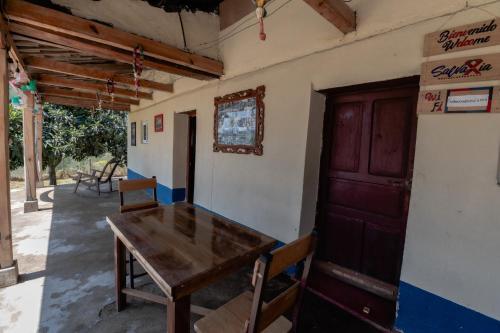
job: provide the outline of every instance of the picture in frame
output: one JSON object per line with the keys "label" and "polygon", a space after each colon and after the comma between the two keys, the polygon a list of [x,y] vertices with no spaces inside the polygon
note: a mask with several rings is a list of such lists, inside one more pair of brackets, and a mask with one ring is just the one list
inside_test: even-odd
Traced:
{"label": "picture in frame", "polygon": [[264,112],[265,108],[263,100],[265,96],[265,86],[260,86],[255,89],[251,89],[215,98],[214,101],[215,108],[214,121],[214,141],[213,148],[214,152],[248,154],[263,155],[264,119]]}
{"label": "picture in frame", "polygon": [[157,132],[163,132],[163,114],[159,114],[154,116],[154,131]]}
{"label": "picture in frame", "polygon": [[148,121],[142,121],[141,124],[141,143],[144,144],[148,144],[149,140],[149,126]]}
{"label": "picture in frame", "polygon": [[136,122],[131,122],[131,146],[136,146]]}

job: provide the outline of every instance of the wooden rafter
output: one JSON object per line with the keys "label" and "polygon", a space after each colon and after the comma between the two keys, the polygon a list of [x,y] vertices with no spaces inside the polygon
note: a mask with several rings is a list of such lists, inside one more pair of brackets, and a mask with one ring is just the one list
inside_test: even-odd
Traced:
{"label": "wooden rafter", "polygon": [[19,0],[8,0],[5,7],[7,17],[12,21],[22,22],[27,24],[72,36],[77,37],[82,39],[112,46],[126,51],[130,54],[133,49],[138,45],[142,46],[146,55],[153,58],[159,59],[192,69],[201,73],[205,73],[207,77],[220,76],[223,74],[223,64],[217,60],[211,59],[176,48],[157,41],[129,33],[81,18]]}
{"label": "wooden rafter", "polygon": [[[68,35],[39,27],[16,23],[9,23],[9,28],[11,32],[16,34],[47,41],[56,45],[60,45],[78,52],[100,57],[104,59],[117,61],[129,64],[133,64],[133,58],[130,52],[110,46]],[[215,77],[212,74],[208,75],[197,70],[187,69],[176,64],[169,63],[165,61],[151,58],[146,56],[143,61],[144,67],[166,72],[173,74],[192,77],[198,79],[207,79]]]}
{"label": "wooden rafter", "polygon": [[[97,94],[88,92],[76,91],[76,90],[60,88],[52,87],[38,87],[39,92],[44,95],[67,97],[79,99],[91,100],[95,101],[97,98]],[[109,95],[99,94],[101,100],[108,102],[112,102],[116,104],[139,105],[139,101],[134,99],[115,96],[113,101]]]}
{"label": "wooden rafter", "polygon": [[[53,86],[87,90],[95,92],[107,93],[107,88],[106,83],[89,82],[89,81],[69,79],[64,78],[50,75],[43,74],[38,76],[37,83],[39,85]],[[135,91],[127,89],[115,87],[114,92],[115,95],[119,95],[131,97],[135,97]],[[152,94],[150,93],[139,91],[138,94],[138,98],[145,99],[152,99]]]}
{"label": "wooden rafter", "polygon": [[[109,79],[113,79],[115,83],[125,84],[127,85],[134,86],[134,79],[129,77],[122,76],[110,71],[98,70],[83,66],[53,60],[41,57],[29,57],[24,59],[25,63],[28,67],[32,67],[58,73],[98,80],[107,82]],[[142,79],[140,79],[140,85],[141,87],[170,92],[174,91],[172,84],[168,84]]]}
{"label": "wooden rafter", "polygon": [[[43,101],[49,103],[62,105],[79,107],[86,108],[97,108],[98,106],[97,100],[95,101],[80,99],[69,98],[57,96],[50,96],[48,95],[43,97]],[[117,104],[106,102],[102,102],[102,108],[111,110],[120,111],[130,111],[130,105]]]}
{"label": "wooden rafter", "polygon": [[3,16],[0,13],[0,28],[3,33],[5,33],[5,39],[9,49],[8,53],[10,58],[16,63],[17,63],[18,69],[22,71],[29,77],[29,73],[27,72],[24,64],[23,59],[16,45],[12,36],[8,30],[8,26]]}
{"label": "wooden rafter", "polygon": [[345,34],[356,30],[356,16],[354,11],[346,4],[344,0],[303,0],[323,17],[334,25],[341,31]]}

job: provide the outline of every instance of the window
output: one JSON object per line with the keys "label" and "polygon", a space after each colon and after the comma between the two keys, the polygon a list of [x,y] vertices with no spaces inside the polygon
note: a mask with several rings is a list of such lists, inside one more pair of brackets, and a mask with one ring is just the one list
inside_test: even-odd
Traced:
{"label": "window", "polygon": [[142,121],[142,142],[143,144],[147,144],[148,142],[148,138],[149,134],[148,129],[148,122],[146,121]]}

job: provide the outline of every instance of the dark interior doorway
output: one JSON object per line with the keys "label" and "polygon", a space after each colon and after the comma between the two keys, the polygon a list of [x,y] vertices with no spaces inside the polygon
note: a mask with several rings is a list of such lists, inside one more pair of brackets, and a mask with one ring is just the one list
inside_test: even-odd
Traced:
{"label": "dark interior doorway", "polygon": [[324,127],[324,137],[321,168],[318,218],[319,242],[316,261],[311,276],[311,288],[313,292],[362,319],[387,329],[393,325],[396,309],[397,288],[399,281],[410,196],[416,133],[416,107],[418,96],[418,77],[407,78],[336,89],[325,91],[327,98]]}
{"label": "dark interior doorway", "polygon": [[188,153],[187,170],[186,191],[187,189],[186,197],[186,201],[192,204],[194,200],[195,176],[196,147],[196,111],[192,111],[185,113],[189,116],[188,135]]}

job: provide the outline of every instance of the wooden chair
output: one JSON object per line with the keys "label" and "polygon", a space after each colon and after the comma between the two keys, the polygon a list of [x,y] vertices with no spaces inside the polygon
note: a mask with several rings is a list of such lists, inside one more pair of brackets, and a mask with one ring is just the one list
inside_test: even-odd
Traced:
{"label": "wooden chair", "polygon": [[[157,199],[157,184],[156,177],[154,176],[151,178],[147,179],[127,180],[119,179],[118,188],[120,199],[120,212],[123,213],[145,209],[158,207],[159,203]],[[125,204],[124,199],[124,194],[128,192],[140,191],[143,190],[153,190],[153,200],[149,200],[144,202],[140,202],[131,204]],[[134,269],[133,262],[136,260],[130,252],[126,263],[129,265],[129,276],[130,288],[134,290],[134,279],[146,275],[146,273],[134,274]]]}
{"label": "wooden chair", "polygon": [[[113,158],[107,162],[102,170],[92,169],[91,174],[87,174],[82,172],[78,172],[73,178],[76,182],[74,192],[75,194],[80,184],[81,183],[87,185],[88,189],[92,190],[94,186],[97,190],[99,197],[101,193],[101,185],[109,183],[109,192],[113,192],[112,183],[112,178],[118,166],[121,162],[121,159]],[[109,168],[109,172],[107,171]]]}
{"label": "wooden chair", "polygon": [[[145,179],[127,180],[119,179],[118,188],[120,199],[120,211],[121,213],[133,211],[150,208],[158,207],[159,203],[157,199],[157,184],[156,177],[154,176],[151,178]],[[153,200],[142,202],[130,204],[124,204],[124,193],[129,192],[138,191],[142,190],[153,190]]]}
{"label": "wooden chair", "polygon": [[[313,233],[278,249],[265,256],[261,256],[256,262],[252,282],[255,288],[253,294],[248,291],[235,298],[195,323],[195,332],[200,333],[217,333],[221,332],[250,333],[263,332],[267,333],[296,331],[296,326],[302,298],[310,269],[317,236]],[[300,279],[268,303],[263,303],[263,292],[268,281],[272,279],[291,266],[305,260]],[[293,324],[282,315],[293,309]]]}

